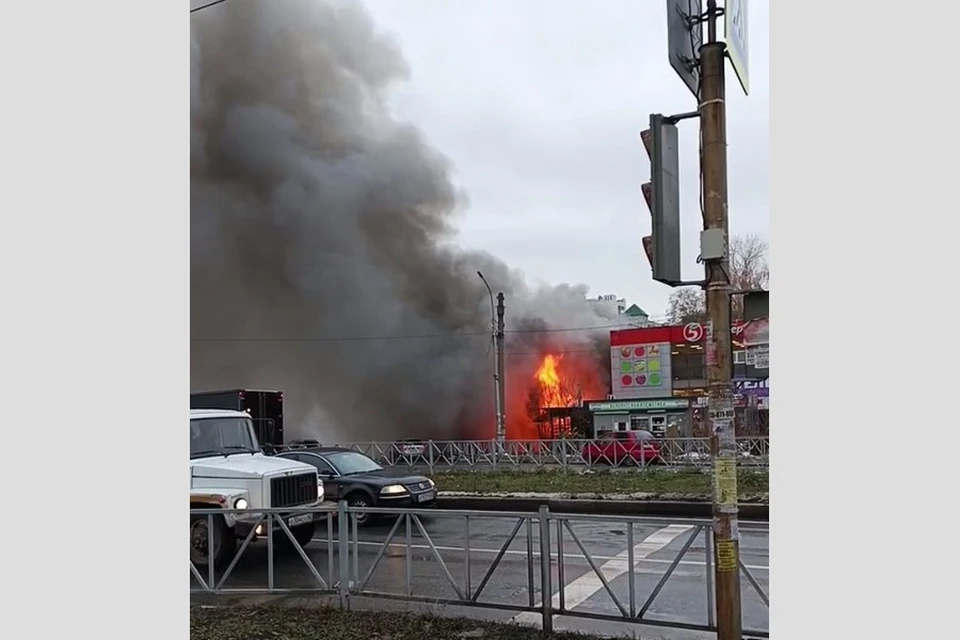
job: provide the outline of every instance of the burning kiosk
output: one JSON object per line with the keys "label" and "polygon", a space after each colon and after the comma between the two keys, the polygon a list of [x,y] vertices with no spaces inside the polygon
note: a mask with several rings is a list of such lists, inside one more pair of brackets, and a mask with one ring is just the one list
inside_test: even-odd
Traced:
{"label": "burning kiosk", "polygon": [[592,416],[589,410],[584,408],[583,391],[583,383],[574,376],[569,381],[561,376],[561,365],[564,355],[546,354],[533,376],[534,383],[528,391],[526,408],[528,417],[532,420],[536,428],[537,437],[542,440],[589,437],[592,424]]}

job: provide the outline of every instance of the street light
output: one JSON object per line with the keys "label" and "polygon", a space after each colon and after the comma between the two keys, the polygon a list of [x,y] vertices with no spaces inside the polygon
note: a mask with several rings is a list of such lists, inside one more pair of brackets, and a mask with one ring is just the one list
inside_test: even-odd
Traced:
{"label": "street light", "polygon": [[[500,364],[499,360],[500,356],[499,350],[495,347],[494,352],[494,373],[493,375],[495,387],[496,417],[496,439],[498,444],[502,444],[505,436],[503,401],[500,390],[500,382],[499,378]],[[495,342],[497,337],[497,319],[493,293],[491,288],[481,272],[478,269],[477,274],[487,289],[489,297],[491,310],[491,340]]]}

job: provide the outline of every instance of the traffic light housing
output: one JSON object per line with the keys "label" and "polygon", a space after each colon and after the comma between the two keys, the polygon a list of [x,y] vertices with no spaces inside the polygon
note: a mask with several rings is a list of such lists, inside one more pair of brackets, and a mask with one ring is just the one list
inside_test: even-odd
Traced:
{"label": "traffic light housing", "polygon": [[652,223],[652,234],[642,239],[644,250],[651,265],[653,279],[672,286],[677,286],[682,282],[680,268],[679,156],[678,143],[678,129],[675,123],[661,114],[650,114],[650,128],[641,133],[641,140],[650,159],[651,169],[651,180],[640,187],[651,213]]}

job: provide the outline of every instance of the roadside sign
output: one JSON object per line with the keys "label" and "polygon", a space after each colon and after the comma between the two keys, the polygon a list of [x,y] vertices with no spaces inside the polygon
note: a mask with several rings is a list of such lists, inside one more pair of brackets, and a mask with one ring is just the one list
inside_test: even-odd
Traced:
{"label": "roadside sign", "polygon": [[720,421],[731,421],[735,419],[734,404],[732,399],[724,399],[713,402],[709,405],[708,414],[711,422]]}
{"label": "roadside sign", "polygon": [[748,11],[747,0],[727,0],[724,8],[725,26],[725,36],[728,54],[733,68],[738,78],[745,95],[749,95],[748,50]]}
{"label": "roadside sign", "polygon": [[701,0],[667,0],[668,59],[671,66],[695,97],[698,97],[700,78],[698,51],[703,42],[702,23],[698,21],[701,13]]}

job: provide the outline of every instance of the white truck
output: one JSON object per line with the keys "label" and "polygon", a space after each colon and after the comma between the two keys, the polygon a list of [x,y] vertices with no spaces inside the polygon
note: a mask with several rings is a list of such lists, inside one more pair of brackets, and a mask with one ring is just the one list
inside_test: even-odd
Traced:
{"label": "white truck", "polygon": [[[243,540],[255,526],[254,536],[258,538],[267,534],[266,518],[257,525],[259,514],[215,514],[212,519],[194,511],[200,509],[232,509],[301,508],[321,505],[323,498],[323,485],[314,466],[288,459],[271,457],[263,454],[258,443],[250,415],[244,412],[228,410],[192,410],[190,414],[190,450],[191,560],[196,567],[229,563],[234,555],[238,539]],[[296,540],[302,547],[309,543],[314,533],[315,513],[300,513],[282,517]],[[274,518],[273,534],[277,543],[289,540]]]}

